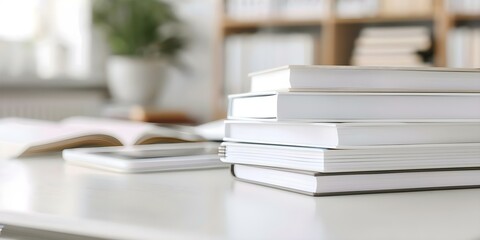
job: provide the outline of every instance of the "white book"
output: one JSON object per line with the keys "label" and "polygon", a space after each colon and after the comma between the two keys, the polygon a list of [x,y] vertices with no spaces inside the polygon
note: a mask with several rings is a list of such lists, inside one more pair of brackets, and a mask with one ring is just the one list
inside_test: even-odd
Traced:
{"label": "white book", "polygon": [[334,122],[373,121],[379,122],[383,121],[408,122],[426,122],[439,121],[448,122],[453,120],[466,121],[480,121],[480,94],[470,93],[348,93],[338,92],[334,93],[318,92],[266,92],[231,95],[229,97],[228,119],[268,119],[276,121]]}
{"label": "white book", "polygon": [[258,144],[225,142],[221,145],[219,153],[222,161],[227,163],[252,165],[273,167],[329,173],[336,172],[351,172],[374,171],[451,168],[480,167],[480,144],[453,144],[386,146],[380,146],[361,149],[331,149],[307,147]]}
{"label": "white book", "polygon": [[252,91],[269,91],[287,89],[294,91],[296,90],[325,91],[347,91],[412,92],[480,92],[480,71],[476,69],[421,68],[381,67],[330,66],[315,66],[290,65],[250,74]]}
{"label": "white book", "polygon": [[314,147],[333,148],[359,148],[373,146],[428,144],[473,143],[480,143],[480,122],[464,123],[465,122],[449,123],[335,123],[314,123],[249,121],[227,120],[225,123],[225,141],[270,144]]}
{"label": "white book", "polygon": [[234,176],[239,179],[245,181],[282,189],[315,196],[347,194],[410,191],[429,190],[452,189],[480,187],[480,169],[449,169],[433,171],[429,170],[421,171],[372,172],[359,174],[339,173],[320,173],[305,171],[297,171],[284,169],[259,167],[244,165],[233,165],[231,171]]}

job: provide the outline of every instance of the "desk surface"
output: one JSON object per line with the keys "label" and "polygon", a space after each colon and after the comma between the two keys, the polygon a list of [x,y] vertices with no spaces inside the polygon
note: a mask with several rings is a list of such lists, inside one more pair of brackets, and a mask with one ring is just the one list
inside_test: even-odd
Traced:
{"label": "desk surface", "polygon": [[0,223],[89,236],[122,239],[343,239],[435,239],[480,240],[480,189],[419,192],[323,197],[317,198],[236,181],[232,179],[227,169],[157,173],[128,175],[112,173],[65,164],[59,157],[43,157],[45,158],[0,161]]}

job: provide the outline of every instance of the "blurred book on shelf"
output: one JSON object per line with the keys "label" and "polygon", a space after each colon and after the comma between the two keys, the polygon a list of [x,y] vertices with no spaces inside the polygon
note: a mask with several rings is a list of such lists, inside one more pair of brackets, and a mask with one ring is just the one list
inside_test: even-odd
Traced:
{"label": "blurred book on shelf", "polygon": [[445,2],[447,10],[452,13],[461,14],[471,15],[474,14],[479,14],[480,12],[480,1],[476,0],[446,0]]}
{"label": "blurred book on shelf", "polygon": [[419,16],[428,15],[432,14],[434,4],[433,0],[381,0],[381,5],[380,14],[384,16],[408,15]]}
{"label": "blurred book on shelf", "polygon": [[356,18],[371,17],[382,16],[386,17],[391,16],[427,16],[433,13],[433,0],[401,0],[403,1],[395,0],[337,0],[336,5],[336,13],[339,18]]}
{"label": "blurred book on shelf", "polygon": [[315,64],[315,56],[318,56],[319,47],[317,35],[309,33],[281,33],[271,34],[241,34],[228,36],[225,43],[225,75],[224,90],[226,94],[230,94],[244,92],[250,90],[250,82],[248,77],[248,73],[283,65],[294,64]]}
{"label": "blurred book on shelf", "polygon": [[248,0],[227,0],[225,4],[225,9],[228,18],[239,21],[250,21],[270,19],[318,19],[325,15],[324,13],[326,9],[325,4],[325,0],[285,0],[281,1],[275,0],[258,0],[254,1]]}
{"label": "blurred book on shelf", "polygon": [[459,27],[459,28],[452,29],[449,33],[447,41],[447,64],[449,67],[462,68],[476,68],[480,67],[480,28]]}
{"label": "blurred book on shelf", "polygon": [[379,1],[375,0],[338,0],[336,3],[336,13],[338,17],[343,18],[353,18],[372,17],[377,15],[379,10]]}
{"label": "blurred book on shelf", "polygon": [[427,66],[431,65],[430,60],[432,53],[433,44],[431,38],[429,28],[421,26],[407,27],[369,27],[362,29],[359,36],[356,40],[354,49],[351,60],[351,65],[364,66]]}

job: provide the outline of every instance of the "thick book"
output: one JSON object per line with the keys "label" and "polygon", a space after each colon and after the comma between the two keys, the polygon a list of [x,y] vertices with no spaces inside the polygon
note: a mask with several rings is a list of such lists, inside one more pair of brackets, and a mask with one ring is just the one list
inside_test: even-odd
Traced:
{"label": "thick book", "polygon": [[363,149],[332,149],[304,147],[239,143],[224,142],[219,149],[220,158],[223,162],[237,164],[243,164],[285,168],[328,173],[337,172],[350,172],[396,170],[421,169],[431,169],[469,167],[480,167],[480,143],[470,144],[413,145],[396,146],[386,147],[374,147]]}
{"label": "thick book", "polygon": [[438,123],[401,123],[397,122],[383,123],[310,123],[259,121],[227,120],[225,123],[225,141],[269,144],[302,146],[332,148],[359,148],[373,146],[398,145],[429,144],[474,143],[480,143],[480,122],[460,122]]}
{"label": "thick book", "polygon": [[253,73],[249,75],[251,79],[251,91],[273,91],[278,90],[301,91],[331,91],[396,92],[480,92],[480,71],[477,69],[457,69],[441,68],[383,67],[366,67],[344,66],[328,66],[290,65]]}
{"label": "thick book", "polygon": [[231,170],[232,175],[239,179],[244,181],[310,195],[319,196],[370,193],[417,191],[449,189],[476,188],[480,187],[480,168],[458,168],[435,170],[405,171],[366,172],[353,174],[349,173],[323,173],[304,171],[298,171],[286,169],[260,167],[245,165],[232,165]]}
{"label": "thick book", "polygon": [[464,121],[480,121],[480,93],[360,93],[338,92],[334,93],[320,92],[271,92],[253,93],[230,95],[229,99],[228,118],[233,119],[268,119],[282,121],[334,122],[373,121],[418,122],[449,121],[455,120]]}
{"label": "thick book", "polygon": [[13,118],[9,118],[0,120],[0,158],[9,158],[49,152],[58,151],[68,148],[83,146],[126,146],[159,143],[168,143],[198,141],[204,141],[205,139],[194,131],[194,129],[180,130],[164,127],[157,126],[153,124],[137,122],[108,119],[81,117],[72,117],[59,122],[52,122],[40,120]]}

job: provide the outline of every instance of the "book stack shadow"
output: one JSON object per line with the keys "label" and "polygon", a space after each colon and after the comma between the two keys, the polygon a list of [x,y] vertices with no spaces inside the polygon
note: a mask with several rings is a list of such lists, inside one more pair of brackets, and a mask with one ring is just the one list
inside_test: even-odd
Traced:
{"label": "book stack shadow", "polygon": [[251,93],[229,95],[229,106],[224,139],[219,151],[221,161],[232,164],[231,173],[239,180],[316,196],[346,194],[471,188],[480,186],[480,72],[473,70],[434,68],[393,68],[326,66],[287,66],[250,74]]}

